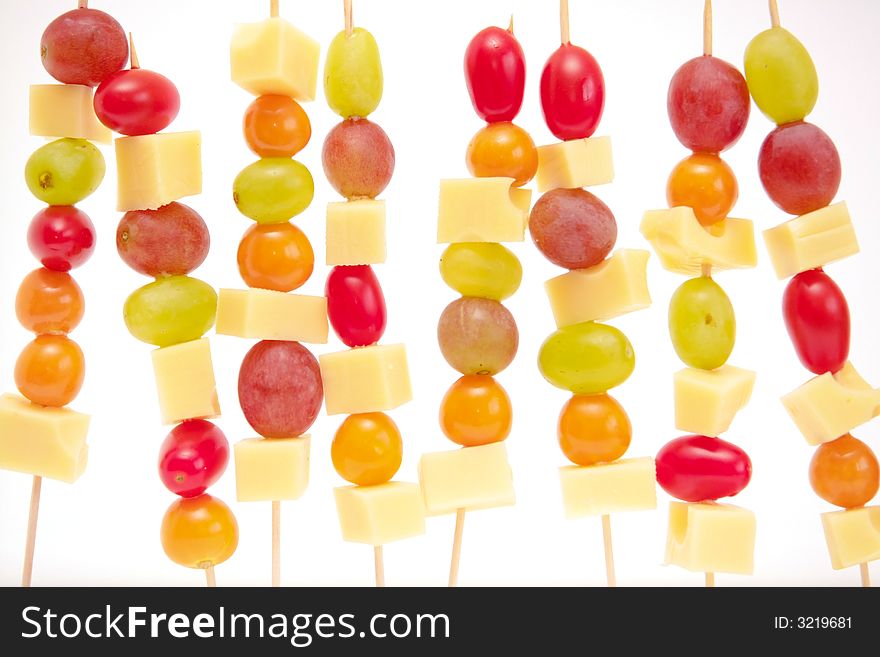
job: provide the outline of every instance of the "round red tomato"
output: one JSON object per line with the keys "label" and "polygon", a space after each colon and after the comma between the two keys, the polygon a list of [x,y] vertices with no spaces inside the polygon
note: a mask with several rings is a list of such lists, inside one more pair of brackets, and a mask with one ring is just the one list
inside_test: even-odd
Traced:
{"label": "round red tomato", "polygon": [[199,419],[185,421],[174,428],[168,435],[161,446],[158,467],[161,480],[171,492],[184,497],[194,497],[200,495],[210,486],[218,480],[225,470],[229,459],[229,445],[224,433],[213,423]]}
{"label": "round red tomato", "polygon": [[332,269],[327,280],[325,289],[329,322],[341,340],[349,347],[367,346],[377,343],[384,333],[387,321],[387,315],[384,297],[380,284],[371,266],[366,265],[337,266]]}
{"label": "round red tomato", "polygon": [[689,502],[709,501],[736,495],[747,486],[751,478],[752,465],[748,455],[738,446],[715,437],[691,435],[671,440],[656,455],[656,469],[657,481],[666,492],[679,499]]}
{"label": "round red tomato", "polygon": [[133,68],[114,73],[103,81],[95,92],[94,103],[95,113],[101,122],[115,132],[130,136],[154,134],[169,126],[178,114],[180,106],[180,96],[176,87],[167,77],[155,72],[138,68]]}
{"label": "round red tomato", "polygon": [[547,126],[556,137],[563,141],[590,137],[596,130],[604,109],[605,89],[603,74],[595,58],[583,48],[567,43],[559,47],[550,57],[545,65],[540,82],[542,108]]}
{"label": "round red tomato", "polygon": [[32,253],[47,269],[64,272],[81,265],[91,257],[95,247],[95,229],[89,217],[83,212],[72,206],[49,206],[35,215],[30,224],[27,235],[28,245]]}
{"label": "round red tomato", "polygon": [[496,27],[489,27],[478,33],[470,42],[466,51],[464,65],[467,87],[476,113],[484,120],[491,123],[513,120],[519,112],[523,101],[525,81],[525,59],[523,50],[511,31]]}

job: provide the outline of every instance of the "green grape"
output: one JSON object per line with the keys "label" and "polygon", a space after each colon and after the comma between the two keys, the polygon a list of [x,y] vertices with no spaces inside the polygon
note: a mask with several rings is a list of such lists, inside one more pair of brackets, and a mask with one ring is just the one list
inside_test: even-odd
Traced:
{"label": "green grape", "polygon": [[314,194],[314,181],[309,171],[302,163],[286,158],[264,158],[250,165],[240,172],[233,183],[233,196],[235,204],[242,214],[261,224],[283,223],[305,210],[311,204]]}
{"label": "green grape", "polygon": [[35,197],[46,204],[54,206],[66,206],[73,205],[84,199],[94,192],[102,182],[105,172],[105,161],[100,151],[91,142],[81,139],[64,138],[49,143],[36,150],[26,162],[25,175],[27,186]]}
{"label": "green grape", "polygon": [[345,30],[336,35],[328,48],[325,66],[324,81],[325,95],[331,109],[345,118],[354,117],[365,118],[376,109],[381,99],[383,91],[383,75],[378,47],[371,33],[361,28],[355,28],[350,35]]}
{"label": "green grape", "polygon": [[585,322],[562,328],[550,336],[541,347],[539,355],[539,368],[544,377],[555,386],[579,394],[600,394],[623,383],[633,372],[635,365],[635,355],[631,344],[624,334],[615,327],[594,322]]}
{"label": "green grape", "polygon": [[688,366],[706,370],[713,370],[724,365],[731,353],[735,342],[736,328],[735,316],[732,304],[723,289],[710,277],[701,277],[688,280],[678,288],[671,298],[669,309],[669,331],[674,348],[680,359]]}
{"label": "green grape", "polygon": [[463,296],[479,297],[501,301],[513,295],[519,287],[522,279],[522,267],[516,255],[501,244],[493,243],[457,243],[449,246],[441,256],[440,265],[440,273],[445,283]]}
{"label": "green grape", "polygon": [[213,288],[200,280],[186,276],[174,276],[160,279],[138,289],[129,296],[124,305],[124,318],[127,328],[134,337],[144,342],[161,347],[173,345],[198,339],[212,327],[216,316],[217,296]]}
{"label": "green grape", "polygon": [[774,27],[759,34],[750,42],[745,51],[745,74],[750,92],[760,110],[778,125],[802,120],[812,111],[818,96],[818,78],[813,62],[807,50],[799,40],[784,28]]}

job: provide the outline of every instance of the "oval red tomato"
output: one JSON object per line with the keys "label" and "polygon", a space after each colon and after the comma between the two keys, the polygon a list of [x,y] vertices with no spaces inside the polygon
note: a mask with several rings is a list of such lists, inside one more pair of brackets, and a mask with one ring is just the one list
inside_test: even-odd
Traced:
{"label": "oval red tomato", "polygon": [[747,486],[751,478],[752,465],[748,455],[740,447],[719,438],[696,435],[688,435],[670,441],[656,455],[656,469],[657,481],[666,492],[679,499],[689,502],[709,501],[736,495]]}
{"label": "oval red tomato", "polygon": [[377,343],[384,333],[387,320],[387,315],[384,297],[380,284],[371,266],[367,265],[337,266],[332,269],[328,277],[325,289],[329,322],[341,340],[349,347],[367,346]]}
{"label": "oval red tomato", "polygon": [[818,375],[828,372],[836,372],[842,368],[848,357],[850,338],[850,316],[847,302],[843,293],[833,280],[823,270],[809,270],[796,275],[787,285],[783,298],[783,312],[786,326],[799,358],[804,367]]}
{"label": "oval red tomato", "polygon": [[159,466],[159,475],[164,484],[171,492],[184,497],[194,497],[200,495],[210,486],[218,480],[225,470],[229,459],[229,445],[224,433],[214,424],[205,420],[187,420],[175,427],[168,435],[160,448]]}
{"label": "oval red tomato", "polygon": [[48,269],[61,272],[66,272],[81,265],[89,259],[94,251],[96,238],[94,225],[85,213],[72,206],[49,206],[37,213],[31,221],[27,235],[28,245],[33,255]]}
{"label": "oval red tomato", "polygon": [[563,141],[590,137],[595,131],[603,113],[605,94],[604,78],[599,64],[589,52],[568,42],[559,47],[550,57],[545,65],[540,82],[542,108],[547,126],[556,137]]}
{"label": "oval red tomato", "polygon": [[513,120],[519,112],[523,101],[525,81],[525,59],[523,51],[519,43],[511,32],[497,27],[489,27],[478,33],[468,45],[465,56],[465,75],[468,89],[474,109],[481,118],[490,123]]}
{"label": "oval red tomato", "polygon": [[176,87],[167,77],[155,72],[138,68],[133,68],[114,73],[103,81],[95,92],[94,107],[96,115],[103,124],[115,132],[130,136],[154,134],[169,126],[178,114],[180,106],[180,96]]}

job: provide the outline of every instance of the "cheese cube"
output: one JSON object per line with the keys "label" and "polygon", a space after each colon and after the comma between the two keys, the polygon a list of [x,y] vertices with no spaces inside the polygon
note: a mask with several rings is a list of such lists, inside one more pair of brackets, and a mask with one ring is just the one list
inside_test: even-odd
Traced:
{"label": "cheese cube", "polygon": [[646,271],[649,252],[643,250],[623,249],[615,252],[612,256],[596,266],[586,269],[573,270],[549,280],[544,285],[549,298],[552,311],[558,328],[589,321],[609,319],[650,306],[651,301],[647,283]]}
{"label": "cheese cube", "polygon": [[512,471],[509,464],[505,445],[500,442],[475,447],[470,447],[447,451],[423,454],[419,464],[419,477],[427,514],[431,516],[455,513],[459,508],[469,511],[515,505]]}
{"label": "cheese cube", "polygon": [[755,372],[726,365],[713,371],[691,368],[686,368],[675,373],[674,378],[675,412],[675,422],[677,430],[708,436],[716,437],[728,430],[737,412],[747,404],[751,396],[756,376]]}
{"label": "cheese cube", "polygon": [[676,565],[693,572],[747,574],[752,574],[753,569],[756,528],[756,519],[753,512],[736,506],[721,504],[671,502],[665,560],[665,564]]}
{"label": "cheese cube", "polygon": [[615,462],[588,466],[567,466],[560,468],[560,477],[565,515],[569,519],[622,512],[655,509],[657,504],[656,493],[656,477],[654,460],[650,456],[641,458],[623,459]]}
{"label": "cheese cube", "polygon": [[162,422],[167,425],[176,423],[186,419],[205,419],[220,416],[220,409],[216,387],[209,342],[206,337],[197,340],[157,349],[152,352],[152,358],[159,400]]}
{"label": "cheese cube", "polygon": [[777,277],[781,280],[795,275],[803,271],[821,267],[859,252],[859,247],[846,203],[841,202],[790,220],[762,233]]}
{"label": "cheese cube", "polygon": [[326,344],[328,340],[327,298],[320,296],[296,295],[271,290],[253,289],[244,290],[220,289],[218,300],[216,330],[219,334],[251,339],[296,341],[319,344]]}
{"label": "cheese cube", "polygon": [[300,437],[284,438],[253,438],[240,441],[234,445],[234,455],[237,498],[239,502],[296,500],[302,496],[309,484],[310,444],[310,436],[305,435]]}
{"label": "cheese cube", "polygon": [[537,148],[538,166],[536,178],[537,188],[541,193],[558,188],[573,188],[586,187],[611,183],[614,177],[611,143],[610,137],[604,136],[560,142]]}
{"label": "cheese cube", "polygon": [[425,511],[419,486],[413,483],[395,482],[388,483],[371,486],[348,486],[336,488],[334,494],[343,540],[377,546],[425,534]]}
{"label": "cheese cube", "polygon": [[5,394],[0,397],[0,469],[13,471],[73,483],[81,476],[87,465],[88,448],[86,441],[90,417],[66,408],[53,408],[36,405],[16,395]]}
{"label": "cheese cube", "polygon": [[385,233],[386,217],[384,200],[363,200],[328,203],[326,218],[326,265],[369,265],[383,263],[386,259],[386,240]]}
{"label": "cheese cube", "polygon": [[836,374],[827,373],[816,377],[782,398],[782,403],[808,443],[816,445],[831,441],[880,415],[880,390],[872,388],[858,373],[849,362]]}
{"label": "cheese cube", "polygon": [[202,193],[201,134],[197,131],[172,133],[164,133],[115,139],[118,179],[118,196],[117,209],[122,212],[140,209],[155,209],[184,197]]}
{"label": "cheese cube", "polygon": [[358,413],[390,410],[412,400],[412,392],[405,348],[402,344],[389,345],[377,345],[321,355],[319,359],[324,388],[325,406],[328,415]]}
{"label": "cheese cube", "polygon": [[880,560],[880,506],[872,506],[822,513],[822,522],[833,569],[837,570],[864,563]]}
{"label": "cheese cube", "polygon": [[261,22],[237,25],[233,34],[230,51],[231,73],[232,80],[241,87],[256,96],[269,94],[289,96],[299,101],[311,101],[315,99],[320,47],[316,41],[280,17],[272,17]]}
{"label": "cheese cube", "polygon": [[672,272],[688,275],[699,274],[703,265],[711,265],[716,271],[756,267],[757,259],[753,224],[750,220],[727,218],[707,228],[700,224],[691,208],[682,206],[666,210],[649,211],[645,213],[640,226],[641,233],[652,245],[663,267]]}
{"label": "cheese cube", "polygon": [[109,144],[113,134],[98,119],[94,111],[93,100],[93,88],[81,85],[53,84],[31,85],[29,104],[29,126],[31,135],[52,138],[61,138],[66,137],[89,140]]}
{"label": "cheese cube", "polygon": [[494,177],[445,180],[440,181],[439,216],[437,238],[437,243],[484,242],[523,242],[530,210],[531,190],[512,187],[513,178]]}

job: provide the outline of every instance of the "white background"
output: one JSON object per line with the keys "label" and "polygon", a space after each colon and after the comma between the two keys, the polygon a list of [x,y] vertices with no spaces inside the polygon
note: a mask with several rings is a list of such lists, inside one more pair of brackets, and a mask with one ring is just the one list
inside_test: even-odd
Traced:
{"label": "white background", "polygon": [[[392,413],[405,436],[405,459],[397,478],[414,481],[420,453],[451,448],[437,426],[437,404],[457,375],[442,359],[435,341],[436,318],[456,294],[442,284],[436,264],[442,249],[434,243],[438,179],[467,176],[464,149],[481,124],[471,108],[462,73],[463,52],[472,35],[490,24],[506,26],[511,11],[528,60],[526,99],[518,121],[540,145],[553,141],[539,110],[538,79],[544,61],[558,45],[558,16],[554,0],[445,0],[441,2],[355,0],[355,22],[375,33],[383,56],[386,94],[373,118],[387,130],[397,150],[397,170],[384,196],[389,206],[389,262],[377,267],[390,312],[384,342],[407,342],[416,400]],[[115,252],[115,175],[111,149],[104,149],[109,171],[100,190],[81,204],[97,226],[100,241],[95,256],[74,274],[87,296],[87,314],[73,336],[87,353],[87,381],[73,408],[93,414],[89,469],[76,485],[44,482],[34,579],[36,585],[202,585],[203,575],[170,563],[158,542],[161,516],[175,497],[163,487],[156,473],[157,450],[168,429],[160,425],[148,347],[127,334],[120,311],[128,293],[149,281],[125,267]],[[528,242],[512,246],[524,264],[523,286],[508,304],[520,324],[520,352],[514,364],[499,377],[514,402],[515,422],[508,444],[518,497],[516,507],[468,515],[461,569],[462,584],[600,585],[605,580],[599,519],[567,521],[562,515],[557,468],[567,463],[556,444],[555,423],[568,394],[545,383],[536,367],[537,348],[554,327],[541,283],[559,272]],[[854,585],[858,569],[832,572],[818,515],[832,508],[813,494],[806,473],[812,453],[777,400],[808,378],[788,341],[779,312],[782,283],[775,280],[761,242],[758,269],[719,275],[737,310],[738,341],[730,363],[760,372],[752,401],[725,436],[748,450],[754,465],[753,483],[733,501],[757,512],[758,530],[754,577],[718,575],[718,585]],[[665,206],[665,181],[672,166],[686,154],[669,127],[665,108],[667,83],[679,64],[701,53],[701,0],[572,0],[572,39],[598,57],[607,81],[607,105],[598,133],[612,135],[617,176],[614,184],[595,190],[613,209],[619,224],[618,247],[649,247],[637,230],[643,210]],[[182,111],[171,129],[203,131],[204,195],[186,200],[204,216],[213,232],[211,256],[195,275],[218,287],[242,287],[234,261],[238,240],[251,223],[234,209],[229,188],[236,173],[253,160],[240,132],[241,116],[251,98],[228,79],[228,46],[233,23],[263,19],[269,0],[105,0],[91,5],[109,11],[135,36],[142,65],[170,76],[181,90]],[[876,195],[880,136],[877,129],[876,32],[880,9],[875,1],[803,1],[782,3],[783,23],[803,41],[814,57],[822,86],[813,120],[835,139],[845,168],[839,198],[848,200],[864,252],[828,269],[849,298],[853,319],[852,360],[869,381],[880,381],[877,287],[880,266]],[[27,135],[27,84],[51,82],[38,60],[40,34],[54,17],[76,4],[71,0],[0,0],[0,59],[5,80],[0,110],[0,177],[4,189],[0,225],[0,389],[14,391],[13,367],[20,348],[30,339],[14,318],[14,296],[21,278],[36,265],[25,244],[28,219],[41,208],[22,182],[24,162],[41,141]],[[321,416],[313,427],[311,484],[303,499],[283,505],[283,584],[369,585],[373,578],[371,549],[340,540],[331,488],[343,483],[331,466],[328,447],[340,418]],[[637,353],[637,371],[614,394],[628,410],[635,429],[629,456],[652,455],[673,436],[671,374],[680,367],[665,330],[668,298],[683,279],[661,269],[652,255],[649,272],[654,307],[612,322],[627,333]],[[700,585],[703,576],[662,565],[668,497],[661,490],[658,510],[613,517],[618,577],[620,585]],[[267,584],[270,572],[270,504],[237,504],[232,465],[211,492],[233,506],[241,530],[237,554],[217,569],[219,585]],[[454,518],[429,519],[427,535],[385,547],[388,584],[445,584]],[[327,271],[323,263],[324,203],[339,200],[322,175],[321,140],[338,119],[327,107],[320,87],[317,101],[307,105],[314,137],[300,157],[316,176],[314,205],[296,220],[314,243],[319,263],[304,292],[320,294]],[[758,147],[772,124],[754,108],[747,133],[725,157],[739,177],[740,197],[733,216],[752,218],[762,230],[786,218],[764,195],[755,170]],[[22,474],[0,472],[0,585],[19,582],[31,480]],[[717,0],[715,8],[715,54],[740,66],[745,45],[769,23],[764,1]],[[237,405],[237,370],[250,341],[214,336],[212,342],[223,416],[218,422],[232,442],[253,435]],[[342,0],[282,1],[283,15],[326,46],[343,24]],[[880,447],[876,423],[854,432],[876,450]],[[344,348],[335,337],[317,353]]]}

